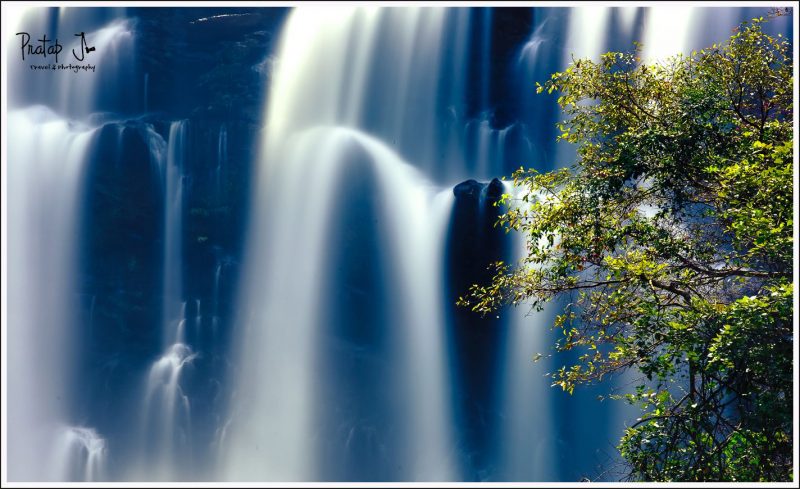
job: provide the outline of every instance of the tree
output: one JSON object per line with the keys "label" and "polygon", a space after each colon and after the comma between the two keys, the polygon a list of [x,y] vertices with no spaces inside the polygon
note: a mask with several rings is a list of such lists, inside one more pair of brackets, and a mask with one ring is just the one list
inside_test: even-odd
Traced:
{"label": "tree", "polygon": [[519,193],[502,197],[505,210],[497,224],[526,235],[527,253],[517,264],[495,263],[496,273],[490,284],[475,284],[458,303],[485,314],[507,305],[532,303],[536,309],[557,298],[568,303],[553,325],[565,335],[555,345],[556,352],[579,351],[578,360],[552,374],[554,384],[571,393],[576,385],[597,382],[628,369],[639,370],[642,380],[632,393],[609,396],[642,406],[642,417],[626,431],[618,446],[634,480],[701,481],[786,481],[792,476],[792,313],[793,309],[792,64],[790,43],[762,32],[763,17],[741,25],[725,43],[655,64],[642,64],[637,53],[606,53],[598,63],[585,59],[574,61],[564,72],[556,73],[536,91],[560,94],[557,101],[568,117],[559,125],[560,139],[577,145],[577,161],[573,166],[548,173],[521,168],[512,176]]}

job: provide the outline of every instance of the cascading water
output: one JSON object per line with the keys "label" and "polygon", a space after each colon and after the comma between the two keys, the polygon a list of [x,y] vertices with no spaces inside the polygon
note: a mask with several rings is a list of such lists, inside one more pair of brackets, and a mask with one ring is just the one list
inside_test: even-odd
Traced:
{"label": "cascading water", "polygon": [[[183,160],[185,153],[186,121],[175,121],[170,126],[167,147],[167,156],[163,172],[165,193],[164,232],[164,261],[163,312],[165,325],[177,324],[175,328],[165,327],[165,342],[169,344],[186,341],[182,330],[185,326],[185,311],[186,305],[183,298],[182,286],[183,276],[182,241],[183,229],[182,225],[184,208],[183,185],[184,187]],[[173,334],[170,329],[178,331]]]}
{"label": "cascading water", "polygon": [[[298,9],[290,17],[282,39],[278,71],[270,95],[264,156],[267,165],[261,170],[258,209],[265,209],[249,251],[251,262],[244,308],[247,312],[242,373],[237,390],[237,410],[228,433],[230,477],[274,480],[333,479],[396,479],[451,480],[455,456],[448,432],[446,396],[447,392],[442,303],[444,239],[448,217],[445,196],[434,200],[435,187],[413,171],[403,158],[419,158],[415,163],[425,168],[440,151],[462,150],[440,142],[434,133],[439,90],[457,104],[463,81],[455,78],[450,86],[440,86],[438,74],[442,67],[444,45],[466,54],[457,41],[463,38],[468,18],[464,12],[439,9],[376,10],[335,8]],[[375,55],[389,52],[399,58],[395,74],[376,70]],[[364,104],[365,94],[396,101],[378,110]],[[312,89],[316,80],[325,79],[333,86],[325,90]],[[417,43],[435,47],[434,51],[416,49]],[[359,48],[352,56],[347,56],[352,42]],[[275,212],[288,204],[294,212]]]}
{"label": "cascading water", "polygon": [[[279,141],[304,128],[317,125],[337,125],[358,128],[381,139],[406,159],[436,175],[453,179],[466,175],[461,145],[446,143],[448,132],[458,138],[460,119],[464,117],[463,100],[466,80],[456,75],[464,72],[467,54],[469,19],[468,10],[436,8],[410,9],[350,8],[319,6],[311,9],[297,9],[288,20],[282,36],[279,59],[279,74],[272,83],[270,113],[274,114],[267,127],[267,141]],[[381,100],[379,107],[366,104],[367,100]],[[441,117],[452,118],[443,126],[439,124]],[[324,90],[318,86],[319,80],[326,80]]]}
{"label": "cascading water", "polygon": [[[237,381],[236,405],[226,430],[228,476],[245,479],[394,480],[399,476],[384,458],[403,465],[402,479],[551,479],[578,476],[562,469],[566,447],[581,440],[557,434],[573,419],[588,416],[561,401],[546,402],[546,384],[533,378],[531,358],[537,344],[545,345],[547,335],[530,331],[523,316],[497,323],[498,333],[482,331],[447,307],[434,314],[414,291],[447,287],[448,280],[467,282],[481,274],[459,272],[466,264],[449,258],[456,276],[444,277],[443,245],[448,232],[490,241],[495,238],[466,229],[492,223],[485,192],[477,183],[455,188],[464,205],[476,205],[476,212],[454,209],[453,229],[440,228],[422,247],[408,236],[429,220],[408,221],[388,243],[382,234],[413,200],[419,186],[447,189],[466,175],[497,176],[507,171],[507,155],[551,154],[548,144],[531,138],[530,127],[542,123],[519,113],[520,121],[495,129],[487,112],[479,115],[468,105],[467,60],[482,59],[478,106],[487,104],[491,13],[475,16],[463,9],[296,8],[284,27],[269,99],[253,233],[247,257],[250,271],[245,281],[242,365]],[[596,58],[611,47],[634,41],[641,11],[595,7],[544,14],[534,26],[533,36],[521,51],[518,67],[537,79],[564,66],[572,56]],[[395,408],[402,398],[376,394],[378,383],[393,393],[430,389],[435,401],[409,404],[417,410]],[[445,340],[408,350],[403,334],[421,324],[429,325],[428,334]],[[398,165],[413,165],[424,172],[409,185],[397,176],[387,185],[380,175]],[[605,407],[596,409],[584,426],[601,426],[623,414]],[[459,432],[421,429],[418,421],[432,416]],[[434,462],[425,470],[407,457],[422,446]],[[409,268],[403,255],[416,248],[416,257],[433,256],[425,267]],[[558,56],[538,61],[543,49],[551,49],[554,34],[564,35]],[[600,443],[620,435],[589,427],[585,439]],[[411,373],[420,362],[430,362],[427,388]],[[596,454],[581,452],[576,465],[604,462]],[[343,241],[333,236],[351,229],[350,219],[360,232]],[[466,38],[478,31],[485,37],[471,48]],[[531,422],[531,408],[546,416],[547,422]],[[478,249],[462,256],[471,262],[482,259]],[[554,155],[557,162],[572,156],[569,148]],[[401,314],[416,308],[427,313],[419,316]],[[354,373],[368,364],[371,376]],[[482,343],[487,360],[476,358]],[[380,357],[362,360],[363,350]],[[693,21],[686,15],[677,30]],[[449,334],[441,325],[452,323]]]}
{"label": "cascading water", "polygon": [[[317,127],[293,135],[286,145],[274,152],[284,164],[277,168],[267,194],[273,206],[291,204],[295,213],[268,213],[268,225],[257,246],[262,260],[256,261],[253,293],[243,352],[245,368],[238,392],[237,409],[228,436],[229,478],[294,480],[338,478],[337,469],[349,472],[368,458],[377,477],[411,470],[422,478],[448,480],[449,473],[445,443],[443,409],[442,335],[435,326],[443,321],[437,270],[448,209],[448,193],[437,196],[433,187],[383,143],[353,129]],[[330,262],[345,251],[343,244],[369,261],[346,272],[347,260]],[[347,303],[340,312],[323,313],[336,285],[343,287],[337,301]],[[364,216],[341,202],[343,188],[360,208],[369,208]],[[338,214],[354,213],[355,225],[339,221]],[[370,401],[377,403],[377,420],[368,413]],[[386,425],[396,432],[398,439],[385,435]],[[337,244],[336,233],[353,233]],[[363,244],[374,233],[377,243]],[[252,389],[255,381],[263,388]]]}
{"label": "cascading water", "polygon": [[54,444],[52,459],[57,476],[55,480],[78,481],[93,481],[102,480],[106,447],[106,441],[98,435],[94,429],[82,427],[63,427]]}
{"label": "cascading water", "polygon": [[[141,97],[131,96],[142,90],[139,86],[130,82],[136,62],[132,24],[124,18],[124,9],[108,9],[95,16],[89,11],[78,9],[55,9],[31,9],[16,32],[35,33],[47,32],[53,38],[58,38],[64,43],[58,63],[67,66],[85,66],[91,69],[66,70],[55,76],[30,76],[29,66],[56,61],[28,56],[23,70],[15,62],[10,65],[9,82],[11,86],[26,86],[26,90],[16,90],[17,96],[10,98],[11,106],[25,106],[33,104],[45,104],[55,112],[66,117],[85,119],[101,111],[128,112],[136,110]],[[81,40],[73,34],[82,31],[92,44],[93,52],[82,55],[85,62],[79,63],[71,53],[82,53]],[[55,74],[44,71],[42,75]]]}
{"label": "cascading water", "polygon": [[[8,114],[9,148],[9,283],[15,284],[9,292],[8,364],[11,371],[26,374],[9,376],[9,437],[15,447],[9,454],[10,477],[17,480],[93,480],[103,476],[106,444],[101,434],[91,427],[69,426],[72,419],[70,406],[76,402],[75,383],[75,354],[79,347],[74,337],[78,324],[77,266],[79,253],[75,230],[80,224],[79,212],[89,156],[96,144],[98,128],[84,117],[93,111],[98,99],[97,83],[116,83],[118,71],[105,69],[93,76],[84,71],[66,79],[48,75],[21,79],[26,72],[14,63],[9,73],[9,82],[17,97],[9,97],[9,106],[15,108]],[[132,59],[130,30],[125,22],[116,21],[88,33],[100,50],[100,61],[113,64]],[[17,32],[39,28],[47,23],[47,15],[25,15],[17,12]],[[56,25],[68,30],[76,19],[66,14]],[[81,49],[72,35],[64,50]],[[18,89],[23,83],[27,90]]]}
{"label": "cascading water", "polygon": [[[565,397],[543,375],[561,365],[547,355],[554,336],[546,330],[549,310],[529,317],[524,307],[483,319],[453,304],[469,284],[489,280],[488,262],[513,259],[524,252],[524,240],[494,228],[500,194],[518,191],[496,179],[523,165],[545,170],[572,160],[573,149],[553,146],[555,121],[564,118],[553,101],[535,95],[534,84],[576,59],[644,43],[643,58],[652,59],[721,41],[737,22],[763,13],[756,9],[622,8],[593,7],[516,9],[317,7],[296,7],[289,16],[256,9],[30,9],[10,31],[61,38],[64,56],[81,47],[75,33],[84,32],[96,51],[85,54],[97,71],[52,73],[28,71],[37,58],[10,64],[8,130],[8,467],[11,480],[510,481],[574,480],[599,475],[631,414],[620,406],[597,402],[592,388]],[[12,32],[8,58],[19,59],[19,41]],[[263,121],[251,110],[266,92]],[[282,24],[276,50],[269,38]]]}
{"label": "cascading water", "polygon": [[61,118],[46,108],[38,106],[11,112],[9,116],[9,159],[15,163],[9,166],[9,249],[9,302],[8,321],[14,326],[8,330],[8,366],[16,375],[9,375],[8,429],[15,448],[9,454],[9,465],[12,477],[19,480],[58,480],[75,475],[70,472],[59,472],[58,460],[42,459],[41,454],[50,453],[49,446],[60,438],[61,449],[52,455],[83,461],[88,466],[91,453],[83,453],[80,444],[68,441],[74,431],[63,429],[73,380],[67,370],[75,347],[71,334],[76,318],[74,287],[77,252],[74,231],[86,160],[95,132],[93,128],[73,124]]}
{"label": "cascading water", "polygon": [[146,437],[144,451],[148,475],[157,479],[170,478],[174,472],[176,464],[184,463],[177,458],[191,448],[191,408],[189,398],[184,393],[180,384],[182,370],[194,360],[197,356],[188,345],[177,341],[169,347],[163,356],[152,365],[148,377],[143,409],[144,423],[142,434]]}
{"label": "cascading water", "polygon": [[[176,465],[191,463],[192,429],[190,400],[183,390],[181,383],[181,372],[199,356],[188,342],[188,331],[187,302],[183,295],[183,267],[182,248],[184,201],[184,159],[186,152],[187,122],[183,120],[170,123],[163,173],[165,203],[164,207],[163,314],[164,354],[152,364],[147,376],[144,400],[142,433],[145,438],[143,451],[146,455],[145,464],[150,475],[162,480],[172,478]],[[197,300],[193,337],[198,338],[201,318],[199,300]],[[188,461],[178,457],[189,457]]]}
{"label": "cascading water", "polygon": [[[9,278],[15,285],[9,296],[9,364],[13,371],[28,373],[10,377],[9,437],[14,447],[8,458],[13,480],[92,481],[109,477],[106,465],[110,446],[102,431],[78,421],[87,418],[81,406],[93,401],[81,397],[90,391],[81,389],[81,357],[88,349],[81,341],[85,332],[102,331],[95,314],[97,302],[107,298],[92,293],[86,325],[81,325],[81,268],[85,251],[85,239],[75,231],[85,225],[85,195],[96,190],[88,184],[96,177],[98,160],[118,169],[127,125],[113,120],[116,115],[99,113],[106,109],[120,114],[132,109],[129,99],[118,94],[137,90],[128,81],[136,63],[132,27],[120,9],[105,9],[97,13],[86,10],[32,9],[15,13],[18,32],[45,32],[66,41],[60,62],[91,69],[69,69],[57,74],[45,73],[33,77],[25,68],[42,62],[28,55],[27,64],[12,64],[8,74],[14,95],[10,100],[9,126],[13,130],[9,139],[10,257],[12,264]],[[68,53],[82,50],[81,42],[72,34],[83,29],[96,54],[84,54],[84,65],[63,57]],[[157,154],[160,137],[144,130],[144,142]]]}
{"label": "cascading water", "polygon": [[[165,324],[171,324],[183,309],[181,320],[185,320],[185,313],[186,305],[183,301],[182,287],[183,275],[182,233],[183,211],[183,159],[186,149],[186,121],[178,121],[171,124],[169,130],[169,138],[167,142],[167,159],[164,171],[165,206],[164,213],[164,320]],[[182,341],[183,337],[179,335],[173,340]]]}
{"label": "cascading water", "polygon": [[[461,9],[295,9],[284,30],[268,107],[263,158],[243,306],[242,363],[230,425],[226,427],[227,477],[249,480],[448,480],[502,478],[515,471],[521,480],[533,474],[522,460],[514,468],[498,467],[494,453],[503,408],[516,417],[504,429],[519,430],[518,420],[527,420],[530,395],[504,397],[490,387],[507,368],[494,361],[475,360],[479,345],[502,349],[503,337],[460,324],[462,319],[451,320],[444,260],[452,203],[434,211],[437,192],[452,202],[452,179],[474,172],[485,176],[503,170],[507,136],[514,126],[493,130],[487,120],[469,122],[464,115],[464,79],[439,75],[446,70],[463,70],[470,14]],[[481,194],[474,204],[477,214],[466,213],[453,224],[466,237],[473,236],[469,226],[492,226],[487,190],[469,187],[455,192],[466,197]],[[494,238],[479,233],[473,255],[463,255],[473,268]],[[513,351],[508,355],[511,377],[521,381],[522,353]],[[440,112],[452,114],[449,138],[435,128]],[[381,71],[377,54],[392,53],[399,62]],[[458,271],[465,263],[451,263],[463,286],[474,276]],[[443,50],[423,53],[416,48],[421,39]],[[450,431],[457,419],[469,426],[460,435]],[[432,175],[409,177],[412,164]],[[474,388],[471,374],[487,379]],[[326,80],[326,90],[314,89],[318,80]],[[432,183],[444,177],[450,181],[441,188]],[[452,333],[442,326],[454,320]],[[457,55],[444,62],[445,53]]]}

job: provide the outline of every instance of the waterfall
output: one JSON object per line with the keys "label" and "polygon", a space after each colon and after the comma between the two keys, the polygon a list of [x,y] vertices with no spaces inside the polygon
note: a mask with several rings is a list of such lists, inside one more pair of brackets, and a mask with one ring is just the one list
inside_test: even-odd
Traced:
{"label": "waterfall", "polygon": [[491,50],[492,30],[492,10],[488,8],[483,9],[482,24],[482,43],[480,55],[481,59],[480,65],[490,69],[481,70],[481,90],[480,105],[485,108],[490,106],[491,78],[492,71],[490,67],[492,66]]}
{"label": "waterfall", "polygon": [[[176,324],[179,331],[185,321],[185,304],[181,305],[183,300],[182,283],[183,279],[182,226],[184,207],[183,161],[186,150],[186,121],[177,121],[170,124],[165,166],[163,170],[165,195],[164,230],[164,248],[163,321],[165,325]],[[183,342],[185,338],[179,335],[174,338],[173,342]],[[170,336],[170,328],[164,328],[164,335]],[[173,343],[168,338],[166,344]],[[180,308],[184,309],[179,317]]]}
{"label": "waterfall", "polygon": [[[144,100],[141,79],[133,76],[136,63],[136,53],[134,46],[133,26],[125,18],[113,18],[110,22],[88,31],[87,25],[97,24],[88,10],[70,9],[53,15],[44,9],[31,9],[20,16],[20,31],[35,33],[53,32],[49,36],[55,37],[62,33],[60,39],[63,43],[62,52],[58,60],[58,64],[94,66],[94,70],[60,71],[52,73],[40,72],[33,76],[28,66],[42,62],[41,58],[28,56],[24,63],[9,63],[9,88],[19,96],[10,99],[10,107],[43,104],[62,116],[83,119],[102,111],[129,112],[139,109]],[[81,40],[73,34],[82,30],[94,51],[83,55],[84,61],[78,63],[71,53],[82,51]],[[48,28],[51,16],[57,17],[57,30],[52,31]]]}
{"label": "waterfall", "polygon": [[571,62],[573,55],[575,59],[588,58],[598,62],[600,54],[606,51],[609,24],[608,19],[612,8],[596,6],[587,6],[570,11],[569,23],[566,42],[564,48],[565,57],[564,64]]}
{"label": "waterfall", "polygon": [[[184,201],[184,159],[186,152],[187,121],[182,120],[170,123],[165,159],[162,163],[164,198],[164,222],[162,334],[165,351],[152,365],[147,375],[143,407],[142,434],[144,438],[142,449],[149,474],[163,480],[174,477],[176,467],[187,462],[179,458],[191,453],[191,409],[189,397],[185,394],[181,385],[181,371],[199,356],[187,342],[187,303],[183,295],[183,257],[182,248]],[[200,317],[200,303],[197,299],[194,338],[198,337]]]}
{"label": "waterfall", "polygon": [[[378,379],[366,378],[367,390],[381,388],[394,408],[387,420],[400,432],[408,430],[407,440],[386,439],[381,426],[352,424],[330,442],[343,444],[332,449],[341,464],[360,463],[347,451],[355,436],[371,450],[390,445],[387,455],[358,453],[395,472],[392,456],[417,478],[448,481],[443,392],[442,337],[437,325],[442,321],[438,271],[449,201],[382,142],[352,129],[319,127],[294,135],[278,153],[285,164],[276,169],[266,195],[271,195],[272,210],[279,204],[293,206],[295,213],[269,212],[256,245],[258,256],[251,264],[249,316],[243,338],[243,375],[237,387],[241,412],[237,412],[228,434],[229,477],[236,479],[293,480],[331,477],[316,471],[319,465],[336,461],[314,459],[324,440],[314,433],[314,425],[338,422],[312,410],[316,404],[337,406],[336,397],[317,398],[326,389],[319,381],[344,381],[320,368],[317,355],[333,355],[332,363],[347,362],[351,355],[380,374]],[[366,221],[358,221],[385,239],[380,241],[389,246],[373,262],[398,282],[392,291],[354,290],[364,303],[354,305],[354,309],[367,308],[373,302],[397,315],[376,320],[359,316],[365,325],[351,325],[360,331],[352,331],[323,312],[335,286],[348,287],[335,272],[344,264],[327,263],[341,245],[331,243],[336,208],[348,213],[336,200],[341,187],[350,187],[346,178],[356,178],[354,172],[371,174],[374,187],[357,185],[354,192],[375,192],[374,228]],[[385,343],[387,359],[397,363],[389,369],[371,348],[381,349]],[[367,277],[379,288],[387,287],[378,277]],[[354,389],[357,396],[360,388],[343,385],[342,389]],[[352,413],[342,413],[343,421]]]}
{"label": "waterfall", "polygon": [[[298,8],[290,15],[282,34],[266,114],[266,123],[240,312],[240,364],[230,418],[218,432],[226,478],[245,480],[548,480],[574,476],[563,468],[566,445],[581,442],[558,434],[569,421],[565,401],[544,401],[553,395],[542,372],[530,361],[538,345],[544,351],[549,337],[535,323],[547,323],[516,312],[509,319],[483,324],[451,309],[454,276],[460,287],[482,275],[480,263],[505,245],[491,232],[498,186],[465,182],[454,189],[474,211],[455,210],[451,186],[466,174],[487,178],[504,170],[508,161],[533,151],[528,120],[495,128],[490,111],[469,117],[463,78],[467,58],[477,57],[485,70],[492,63],[490,39],[467,48],[472,19],[467,9]],[[567,29],[568,49],[595,57],[606,48],[612,9],[574,10]],[[544,17],[520,56],[536,58],[558,20]],[[636,10],[624,10],[617,20],[631,37]],[[490,33],[492,14],[484,11],[475,32]],[[601,422],[616,414],[611,409],[596,409],[590,418]],[[479,89],[482,106],[488,103],[488,78],[482,78]],[[519,66],[534,74],[535,59],[520,60]],[[607,432],[596,428],[586,439],[603,439]],[[590,456],[580,453],[577,464],[587,468]],[[439,48],[419,52],[421,40]],[[455,239],[479,239],[460,245]],[[472,251],[456,254],[459,245]]]}
{"label": "waterfall", "polygon": [[184,394],[180,384],[181,371],[199,356],[188,345],[176,342],[170,346],[164,354],[152,366],[147,377],[146,392],[144,397],[142,434],[145,438],[142,453],[145,460],[143,468],[139,469],[145,477],[157,480],[171,479],[176,472],[176,468],[187,462],[180,458],[191,450],[191,408],[188,396]]}
{"label": "waterfall", "polygon": [[[297,8],[288,19],[280,43],[276,74],[270,93],[255,225],[248,251],[249,262],[243,304],[242,361],[231,424],[226,430],[226,476],[246,480],[342,480],[347,478],[445,480],[452,478],[445,400],[445,365],[440,272],[447,217],[447,193],[432,185],[407,163],[411,159],[418,166],[432,165],[443,148],[435,137],[438,90],[456,104],[463,90],[458,79],[442,87],[439,78],[445,47],[464,37],[468,23],[463,10],[450,14],[444,9]],[[386,103],[379,109],[365,105],[366,93]],[[398,63],[376,65],[387,54]],[[362,266],[347,249],[359,249]],[[325,89],[316,88],[319,80],[327,80]],[[335,225],[344,237],[338,244]],[[278,211],[288,205],[292,213]]]}
{"label": "waterfall", "polygon": [[[544,375],[565,363],[549,356],[556,333],[548,329],[555,308],[529,315],[524,306],[483,318],[454,304],[470,284],[489,281],[489,261],[511,261],[525,254],[525,238],[494,227],[501,193],[520,193],[501,178],[523,165],[545,171],[574,161],[574,147],[553,144],[555,122],[564,118],[553,97],[535,95],[535,84],[564,69],[574,56],[593,58],[643,42],[643,60],[652,61],[724,40],[738,21],[765,14],[759,8],[595,7],[513,9],[315,5],[284,11],[242,8],[199,11],[195,9],[9,8],[8,50],[7,177],[3,181],[7,213],[7,436],[8,478],[14,481],[196,480],[249,481],[569,481],[604,474],[598,466],[619,456],[613,447],[636,411],[595,398],[628,379],[563,394]],[[71,51],[81,51],[79,32],[95,50],[85,52],[91,71],[33,71],[41,56],[21,57],[17,31],[62,41],[59,63],[75,63]],[[772,21],[764,29],[791,33],[791,16]],[[264,99],[260,116],[251,109]]]}
{"label": "waterfall", "polygon": [[42,458],[67,421],[72,381],[70,370],[75,344],[72,334],[76,321],[75,266],[77,261],[75,233],[78,207],[86,161],[96,130],[61,118],[45,107],[36,106],[10,112],[8,119],[9,136],[8,199],[8,280],[13,285],[8,292],[8,368],[16,374],[8,376],[8,425],[10,445],[15,449],[9,452],[10,476],[17,480],[58,480],[67,474],[50,474],[48,460]]}
{"label": "waterfall", "polygon": [[[532,321],[534,317],[541,318],[552,316],[549,308],[543,312],[535,313],[524,304],[515,304],[510,313],[509,336],[503,356],[507,358],[508,370],[502,390],[506,416],[501,430],[504,443],[501,448],[503,465],[501,470],[506,474],[504,478],[511,481],[540,480],[561,480],[558,455],[563,449],[558,440],[558,430],[553,422],[559,415],[548,400],[554,393],[547,380],[545,367],[552,340],[547,333],[545,321]],[[528,244],[526,236],[518,234],[513,237],[512,255],[516,258],[525,256]],[[523,189],[513,187],[512,182],[504,182],[505,191],[515,200],[522,199],[527,192]],[[540,422],[543,418],[549,422]]]}
{"label": "waterfall", "polygon": [[[316,6],[295,9],[287,21],[279,46],[278,74],[271,86],[266,141],[282,141],[296,131],[315,125],[330,125],[356,128],[377,137],[396,150],[402,157],[436,176],[451,179],[465,177],[461,144],[449,145],[446,136],[449,131],[461,132],[458,124],[463,124],[465,79],[457,75],[465,72],[470,18],[469,9],[421,8],[392,9]],[[450,113],[458,118],[448,127],[443,127],[438,119]],[[379,105],[366,104],[367,100],[380,100]]]}
{"label": "waterfall", "polygon": [[646,33],[642,42],[644,46],[643,57],[650,62],[663,60],[668,57],[685,51],[690,44],[690,37],[693,24],[699,18],[694,13],[696,9],[686,6],[672,6],[668,8],[655,6],[648,9]]}
{"label": "waterfall", "polygon": [[104,462],[106,447],[106,441],[98,435],[94,429],[82,427],[63,427],[57,437],[53,447],[53,467],[56,481],[95,481],[103,479]]}
{"label": "waterfall", "polygon": [[[508,343],[503,332],[480,333],[480,325],[461,324],[465,319],[451,318],[445,263],[454,202],[450,183],[442,187],[433,182],[473,173],[486,177],[504,166],[508,134],[525,141],[523,126],[492,128],[486,115],[482,120],[466,119],[461,76],[470,52],[464,45],[471,18],[465,9],[295,9],[283,31],[266,114],[266,127],[242,306],[240,361],[231,416],[220,434],[226,478],[241,480],[444,480],[549,477],[546,465],[531,466],[522,450],[535,449],[543,461],[556,443],[525,410],[545,388],[515,390],[513,382],[530,382],[525,352],[536,336],[516,321]],[[464,237],[475,235],[468,226],[492,227],[487,186],[476,194],[469,185],[458,192],[472,196],[477,214],[462,213],[458,225]],[[444,46],[458,58],[444,62],[443,51],[417,49],[422,39],[431,46]],[[482,241],[470,244],[480,256],[495,238],[479,233]],[[501,375],[471,386],[474,368],[489,370],[479,375]],[[493,450],[508,445],[510,463],[498,463]],[[439,107],[450,117],[444,132],[435,128]],[[482,341],[487,341],[487,361],[471,359]],[[488,40],[476,50],[487,64],[490,50]],[[474,277],[457,270],[466,264],[451,262],[462,282]],[[487,32],[490,15],[485,13],[480,31]],[[443,80],[442,65],[457,74]],[[380,60],[387,55],[399,61],[388,66]],[[537,444],[531,447],[525,435],[536,436]],[[505,328],[500,322],[483,328]],[[504,391],[491,387],[499,381]],[[325,79],[326,89],[316,88]]]}
{"label": "waterfall", "polygon": [[507,159],[507,144],[509,133],[513,134],[514,124],[500,129],[493,128],[488,119],[485,117],[479,120],[472,120],[465,125],[463,139],[467,143],[464,152],[466,160],[474,170],[474,177],[488,179],[499,174],[506,167]]}
{"label": "waterfall", "polygon": [[[471,446],[460,446],[452,429],[450,353],[447,325],[450,298],[446,296],[445,257],[453,204],[452,180],[471,171],[486,177],[503,167],[508,136],[517,125],[494,130],[486,118],[478,121],[465,118],[463,79],[442,72],[464,72],[470,16],[466,9],[298,9],[289,18],[282,34],[267,112],[265,136],[242,305],[241,362],[231,420],[224,430],[226,477],[252,480],[459,480]],[[492,226],[486,208],[491,206],[484,188],[476,205],[484,225]],[[435,128],[439,107],[448,118],[451,139]],[[400,61],[387,67],[371,49]],[[475,49],[488,63],[489,41]],[[421,41],[448,49],[419,51]],[[319,79],[327,82],[325,91],[314,88]],[[468,419],[475,420],[475,410],[465,406]],[[488,32],[489,13],[479,31]],[[457,54],[456,59],[443,60],[444,52]],[[380,100],[380,109],[368,106],[371,100]],[[435,182],[443,176],[451,180],[443,186]],[[520,127],[512,134],[524,140]]]}

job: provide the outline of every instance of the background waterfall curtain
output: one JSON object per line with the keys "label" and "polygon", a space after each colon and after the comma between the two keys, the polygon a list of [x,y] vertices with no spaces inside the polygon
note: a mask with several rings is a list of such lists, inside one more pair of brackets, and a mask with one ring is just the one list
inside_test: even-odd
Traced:
{"label": "background waterfall curtain", "polygon": [[[548,170],[571,162],[575,150],[554,143],[561,114],[554,100],[536,95],[534,86],[572,61],[643,43],[642,57],[654,59],[723,41],[740,21],[765,14],[762,8],[665,6],[481,7],[312,5],[294,7],[9,7],[3,43],[9,87],[3,191],[7,198],[7,308],[4,312],[8,475],[9,481],[540,481],[615,480],[620,460],[615,445],[637,411],[595,398],[625,381],[568,395],[551,388],[544,374],[561,366],[554,358],[531,359],[554,343],[551,309],[532,315],[524,307],[484,318],[454,305],[471,284],[488,280],[490,261],[511,261],[525,252],[523,240],[494,226],[502,194],[516,191],[505,178],[521,166]],[[776,19],[766,28],[792,37],[792,15]],[[44,36],[62,46],[58,59],[34,46]],[[27,51],[18,32],[30,33],[32,51]]]}

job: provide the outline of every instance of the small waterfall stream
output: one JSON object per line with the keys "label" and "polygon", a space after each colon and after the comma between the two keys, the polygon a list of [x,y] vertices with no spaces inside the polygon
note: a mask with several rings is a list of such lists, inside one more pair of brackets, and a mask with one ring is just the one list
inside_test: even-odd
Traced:
{"label": "small waterfall stream", "polygon": [[106,441],[98,435],[94,429],[82,427],[64,427],[55,440],[52,457],[54,473],[56,476],[55,480],[76,481],[98,481],[104,479],[104,460],[106,453]]}
{"label": "small waterfall stream", "polygon": [[[180,330],[185,326],[186,304],[183,295],[183,256],[182,249],[184,202],[184,173],[183,162],[185,153],[186,121],[176,121],[170,125],[167,146],[166,162],[163,169],[165,194],[164,233],[164,263],[163,306],[165,343],[180,342],[186,340]],[[173,339],[171,331],[176,323],[179,332]]]}

